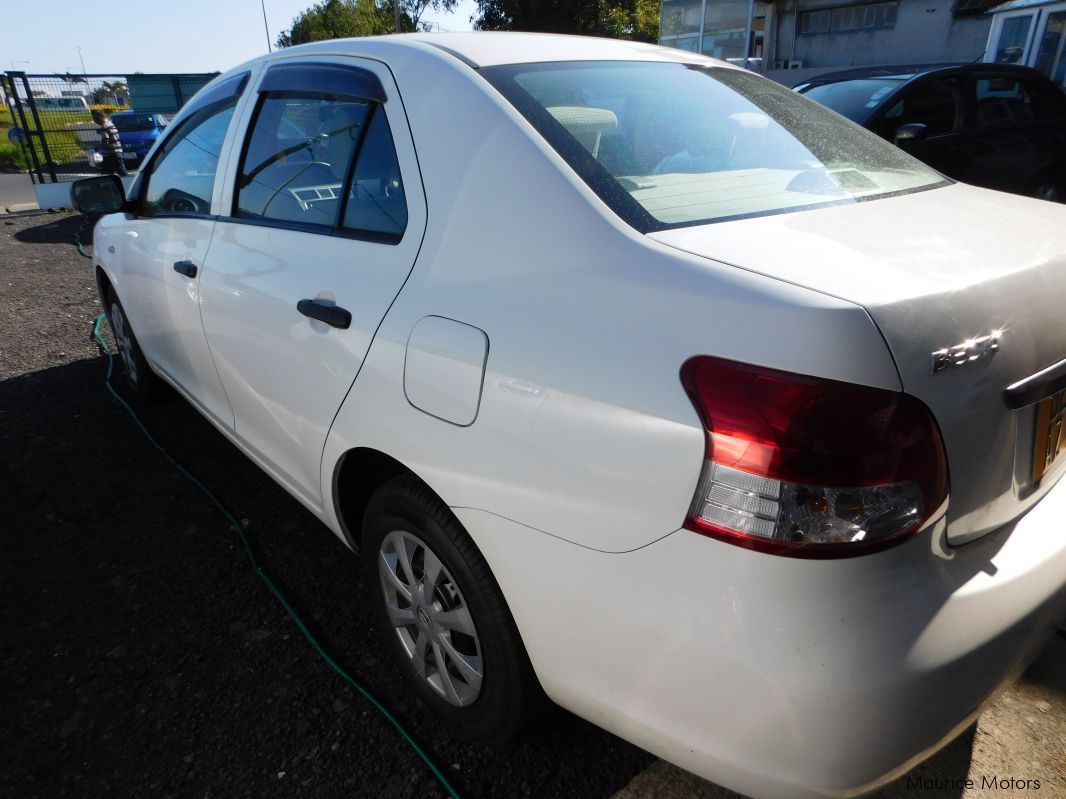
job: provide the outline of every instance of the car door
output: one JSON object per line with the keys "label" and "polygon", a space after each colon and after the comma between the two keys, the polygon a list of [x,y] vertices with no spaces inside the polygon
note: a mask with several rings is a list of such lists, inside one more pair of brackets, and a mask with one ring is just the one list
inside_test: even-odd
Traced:
{"label": "car door", "polygon": [[387,68],[375,61],[338,57],[315,60],[280,61],[267,69],[259,82],[234,173],[224,196],[226,213],[219,218],[201,282],[203,322],[212,355],[234,409],[236,435],[259,461],[310,507],[320,507],[320,457],[329,426],[356,376],[378,325],[412,269],[425,226],[426,214],[413,144],[395,85]]}
{"label": "car door", "polygon": [[898,146],[928,165],[950,177],[958,178],[964,166],[964,150],[960,138],[963,104],[962,100],[963,82],[956,76],[934,77],[917,80],[905,87],[900,95],[871,127],[884,138],[893,142],[900,126],[917,122],[926,126],[924,138],[898,142]]}
{"label": "car door", "polygon": [[234,113],[249,76],[245,74],[224,81],[193,101],[141,174],[133,190],[137,211],[126,223],[120,240],[123,283],[119,290],[144,353],[153,367],[217,422],[232,430],[234,416],[208,349],[200,315],[200,275],[215,227],[212,209],[220,160]]}

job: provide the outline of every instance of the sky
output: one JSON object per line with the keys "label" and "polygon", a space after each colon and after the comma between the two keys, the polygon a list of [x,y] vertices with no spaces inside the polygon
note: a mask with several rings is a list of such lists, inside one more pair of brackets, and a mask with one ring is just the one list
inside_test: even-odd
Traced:
{"label": "sky", "polygon": [[[138,3],[114,0],[12,0],[6,3],[0,30],[0,71],[17,70],[33,73],[81,72],[80,48],[85,72],[123,74],[134,72],[212,72],[225,70],[268,50],[261,0],[144,0]],[[264,0],[271,45],[280,31],[291,26],[294,16],[313,4],[314,0]],[[471,30],[470,18],[476,10],[475,0],[460,0],[456,13],[436,13],[428,8],[422,19],[433,23],[442,31]]]}

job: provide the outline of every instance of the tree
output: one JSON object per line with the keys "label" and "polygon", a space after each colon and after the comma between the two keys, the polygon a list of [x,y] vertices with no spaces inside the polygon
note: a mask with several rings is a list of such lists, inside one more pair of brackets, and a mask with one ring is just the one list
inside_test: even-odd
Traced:
{"label": "tree", "polygon": [[[395,20],[392,0],[322,0],[299,14],[293,21],[292,27],[279,35],[275,44],[280,48],[310,42],[338,38],[381,35],[394,32]],[[399,4],[401,32],[423,29],[421,18],[427,8],[432,7],[436,10],[452,11],[458,0],[397,0]]]}
{"label": "tree", "polygon": [[128,94],[128,87],[124,81],[119,80],[112,82],[104,81],[101,86],[92,91],[91,100],[93,104],[112,104],[121,105],[125,103],[121,99]]}
{"label": "tree", "polygon": [[474,27],[482,30],[517,30],[601,36],[651,42],[657,42],[659,23],[659,0],[478,0],[478,14]]}

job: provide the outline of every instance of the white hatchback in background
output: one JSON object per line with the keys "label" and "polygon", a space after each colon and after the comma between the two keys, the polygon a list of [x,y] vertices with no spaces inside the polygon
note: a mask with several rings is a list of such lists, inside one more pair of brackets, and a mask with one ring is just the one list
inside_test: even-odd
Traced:
{"label": "white hatchback in background", "polygon": [[170,125],[126,199],[109,177],[74,184],[82,211],[116,211],[97,224],[95,272],[133,387],[146,395],[159,375],[352,547],[363,547],[369,595],[399,665],[422,699],[465,734],[489,741],[514,735],[541,695],[669,760],[736,790],[759,797],[853,796],[883,784],[959,733],[999,685],[1024,666],[1062,614],[1066,567],[1063,411],[1066,398],[1066,210],[1057,205],[956,185],[844,119],[753,74],[684,52],[625,42],[522,34],[465,34],[334,41],[284,50],[233,69],[203,90]]}

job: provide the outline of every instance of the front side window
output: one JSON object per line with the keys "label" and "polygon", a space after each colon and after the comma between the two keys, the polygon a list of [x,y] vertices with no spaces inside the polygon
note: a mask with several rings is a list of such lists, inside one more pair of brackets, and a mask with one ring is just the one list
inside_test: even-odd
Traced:
{"label": "front side window", "polygon": [[151,215],[175,213],[205,215],[210,213],[211,199],[223,142],[236,105],[236,96],[231,100],[206,106],[186,119],[177,131],[167,139],[160,152],[151,165],[144,194],[143,214]]}
{"label": "front side window", "polygon": [[821,106],[767,80],[738,69],[651,62],[574,62],[514,65],[481,69],[481,73],[517,108],[604,201],[627,222],[642,232],[796,210],[829,204],[852,203],[946,184],[944,178],[908,155]]}
{"label": "front side window", "polygon": [[915,123],[925,124],[929,136],[953,132],[958,129],[959,113],[961,102],[961,93],[960,82],[953,78],[926,81],[906,90],[902,99],[886,112],[880,127],[880,132],[887,138],[892,138],[900,125]]}

